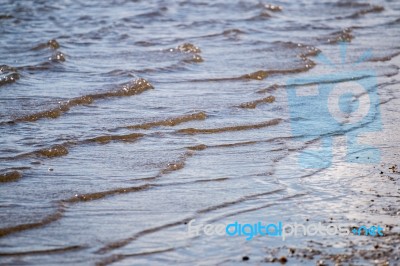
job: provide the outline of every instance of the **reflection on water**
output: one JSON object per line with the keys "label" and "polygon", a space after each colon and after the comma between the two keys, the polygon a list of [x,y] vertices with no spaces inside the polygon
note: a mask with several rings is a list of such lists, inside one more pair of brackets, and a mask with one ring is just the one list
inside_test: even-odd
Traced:
{"label": "reflection on water", "polygon": [[[248,260],[253,263],[268,262],[311,265],[329,263],[397,263],[400,244],[398,221],[399,176],[394,167],[398,159],[399,54],[399,3],[391,1],[371,3],[340,1],[280,1],[276,2],[244,1],[148,1],[35,1],[10,1],[1,4],[0,18],[0,264],[72,264],[77,265],[201,263],[206,264],[230,264]],[[345,163],[346,142],[345,133],[327,132],[335,137],[332,165],[326,169],[303,169],[298,162],[298,153],[322,142],[323,136],[316,136],[312,128],[321,126],[309,117],[289,116],[286,81],[339,72],[349,72],[365,69],[377,74],[383,129],[374,136],[361,136],[359,141],[380,148],[382,156],[380,163],[370,165]],[[345,223],[352,225],[379,223],[387,225],[385,237],[375,239],[348,237],[316,238],[308,237],[279,241],[275,239],[256,237],[250,241],[218,236],[191,236],[187,234],[187,222],[193,219],[198,223],[215,223],[270,221]],[[340,77],[294,84],[306,93],[312,86],[364,80],[371,76]],[[309,121],[311,127],[300,135],[292,135],[293,121]],[[343,41],[348,44],[346,58],[340,58]],[[358,64],[352,64],[370,48],[371,53]],[[336,69],[326,63],[325,56],[340,66]],[[365,252],[371,246],[377,252]],[[322,110],[311,110],[316,116]]]}

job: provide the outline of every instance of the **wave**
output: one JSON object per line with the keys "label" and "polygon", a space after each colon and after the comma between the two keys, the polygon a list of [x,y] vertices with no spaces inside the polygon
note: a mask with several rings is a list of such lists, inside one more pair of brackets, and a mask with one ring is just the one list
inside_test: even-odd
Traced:
{"label": "wave", "polygon": [[18,171],[7,171],[9,172],[1,173],[0,174],[0,183],[11,182],[15,181],[21,178],[22,176],[22,174]]}
{"label": "wave", "polygon": [[211,134],[227,132],[239,131],[257,129],[272,126],[277,125],[283,120],[281,119],[274,119],[272,120],[256,124],[247,125],[243,125],[226,127],[218,128],[204,129],[188,128],[179,130],[176,132],[183,134],[188,134],[192,135],[199,134]]}
{"label": "wave", "polygon": [[11,121],[1,123],[13,124],[23,122],[33,122],[44,118],[53,119],[60,117],[64,113],[70,110],[70,108],[77,106],[86,105],[90,104],[97,100],[106,99],[116,97],[123,97],[137,95],[146,91],[154,88],[147,80],[140,78],[135,80],[120,87],[119,89],[107,92],[102,93],[92,94],[81,96],[67,101],[62,103],[57,107],[52,109],[43,111],[28,115],[17,118]]}
{"label": "wave", "polygon": [[255,109],[258,105],[266,103],[273,103],[275,101],[275,97],[273,96],[268,96],[268,97],[253,101],[240,104],[238,107],[242,108],[251,109]]}
{"label": "wave", "polygon": [[20,74],[19,74],[17,69],[13,67],[11,67],[7,65],[1,65],[0,68],[0,86],[16,82],[19,78],[20,80]]}
{"label": "wave", "polygon": [[149,129],[155,127],[161,126],[165,126],[172,127],[186,122],[198,120],[204,120],[208,117],[207,116],[205,112],[199,112],[191,114],[185,115],[184,115],[167,119],[153,122],[146,123],[124,127],[124,128],[133,129]]}

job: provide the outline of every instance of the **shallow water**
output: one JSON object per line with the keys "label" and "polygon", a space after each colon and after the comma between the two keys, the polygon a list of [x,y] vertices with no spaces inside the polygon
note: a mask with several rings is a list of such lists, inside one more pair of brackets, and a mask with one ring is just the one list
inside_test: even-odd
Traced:
{"label": "shallow water", "polygon": [[[276,262],[284,256],[291,265],[344,262],[358,264],[400,263],[399,205],[400,191],[399,174],[394,167],[399,161],[399,126],[400,3],[396,1],[357,2],[305,1],[279,1],[272,3],[256,1],[215,1],[211,3],[199,1],[96,1],[30,2],[9,0],[2,3],[0,13],[0,263],[5,265],[104,264],[130,265],[135,264],[240,264],[246,255],[251,263]],[[294,85],[305,93],[316,85],[335,84],[370,81],[372,77],[364,73],[372,73],[378,85],[367,88],[367,93],[377,89],[379,115],[364,123],[332,130],[328,121],[318,119],[321,110],[315,110],[315,117],[304,117],[301,112],[293,112],[290,91]],[[379,224],[386,226],[385,237],[376,238],[355,236],[339,237],[301,237],[286,240],[258,237],[246,242],[244,237],[208,236],[188,236],[187,222],[196,218],[196,224],[264,221],[342,223],[352,226]],[[304,169],[299,161],[299,153],[321,142],[327,135],[333,138],[333,164],[321,169]],[[380,149],[379,161],[364,163],[346,162],[347,138],[351,132],[361,132],[360,141]],[[298,121],[305,121],[302,127],[295,130]],[[379,130],[364,130],[380,124]],[[353,153],[363,152],[363,147],[358,147]]]}

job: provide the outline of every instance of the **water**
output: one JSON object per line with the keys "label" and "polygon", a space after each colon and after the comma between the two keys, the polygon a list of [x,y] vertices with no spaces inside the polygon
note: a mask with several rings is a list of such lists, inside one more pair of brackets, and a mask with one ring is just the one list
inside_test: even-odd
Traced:
{"label": "water", "polygon": [[[247,255],[252,263],[270,262],[285,257],[291,265],[342,262],[361,263],[399,263],[399,174],[393,167],[398,162],[399,84],[399,42],[400,4],[395,1],[366,2],[296,1],[279,1],[272,3],[256,1],[173,1],[160,1],[65,1],[56,3],[45,1],[2,1],[0,11],[0,208],[0,263],[5,265],[104,264],[128,265],[137,264],[236,264]],[[377,147],[381,153],[379,162],[363,164],[345,162],[346,132],[326,132],[334,136],[332,164],[326,169],[303,169],[298,159],[299,153],[323,139],[311,128],[324,126],[310,119],[310,128],[302,135],[293,135],[294,123],[307,117],[291,117],[286,84],[291,80],[339,72],[349,73],[364,69],[376,72],[382,130],[360,137],[362,142]],[[388,233],[382,238],[355,237],[306,237],[283,240],[259,237],[247,242],[244,237],[192,236],[187,235],[187,222],[196,218],[196,224],[265,221],[343,223],[356,226],[364,224],[384,224]],[[366,75],[340,79],[330,77],[320,83],[336,84],[369,79]],[[371,54],[358,64],[353,64],[370,49]],[[348,130],[352,132],[369,127],[364,124]],[[297,84],[305,91],[313,84]],[[334,64],[328,65],[321,58],[322,54]]]}

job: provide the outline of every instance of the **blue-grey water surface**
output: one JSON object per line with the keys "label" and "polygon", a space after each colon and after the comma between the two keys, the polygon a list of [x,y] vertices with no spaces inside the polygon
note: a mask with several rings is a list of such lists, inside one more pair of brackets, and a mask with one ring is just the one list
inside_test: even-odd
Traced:
{"label": "blue-grey water surface", "polygon": [[[353,1],[281,0],[272,2],[258,1],[123,0],[107,1],[27,1],[1,0],[0,8],[0,265],[176,265],[288,264],[294,265],[400,265],[400,180],[396,166],[399,160],[400,89],[400,1]],[[322,139],[314,135],[312,127],[324,127],[309,119],[311,127],[303,136],[293,136],[293,123],[309,117],[291,117],[285,84],[290,80],[340,72],[347,73],[364,69],[376,72],[382,130],[361,136],[359,141],[379,148],[381,154],[379,162],[364,164],[346,162],[346,132],[327,132],[334,136],[332,165],[323,169],[304,169],[298,159],[299,153]],[[187,222],[193,219],[198,223],[258,222],[343,223],[352,226],[380,224],[385,226],[385,237],[350,236],[344,237],[307,236],[283,240],[271,237],[256,237],[248,242],[242,237],[187,235]],[[333,62],[335,69],[323,62],[321,55]],[[371,56],[353,64],[369,50]],[[353,80],[327,80],[339,84]],[[306,90],[311,84],[298,85]],[[368,77],[354,76],[355,80]]]}

